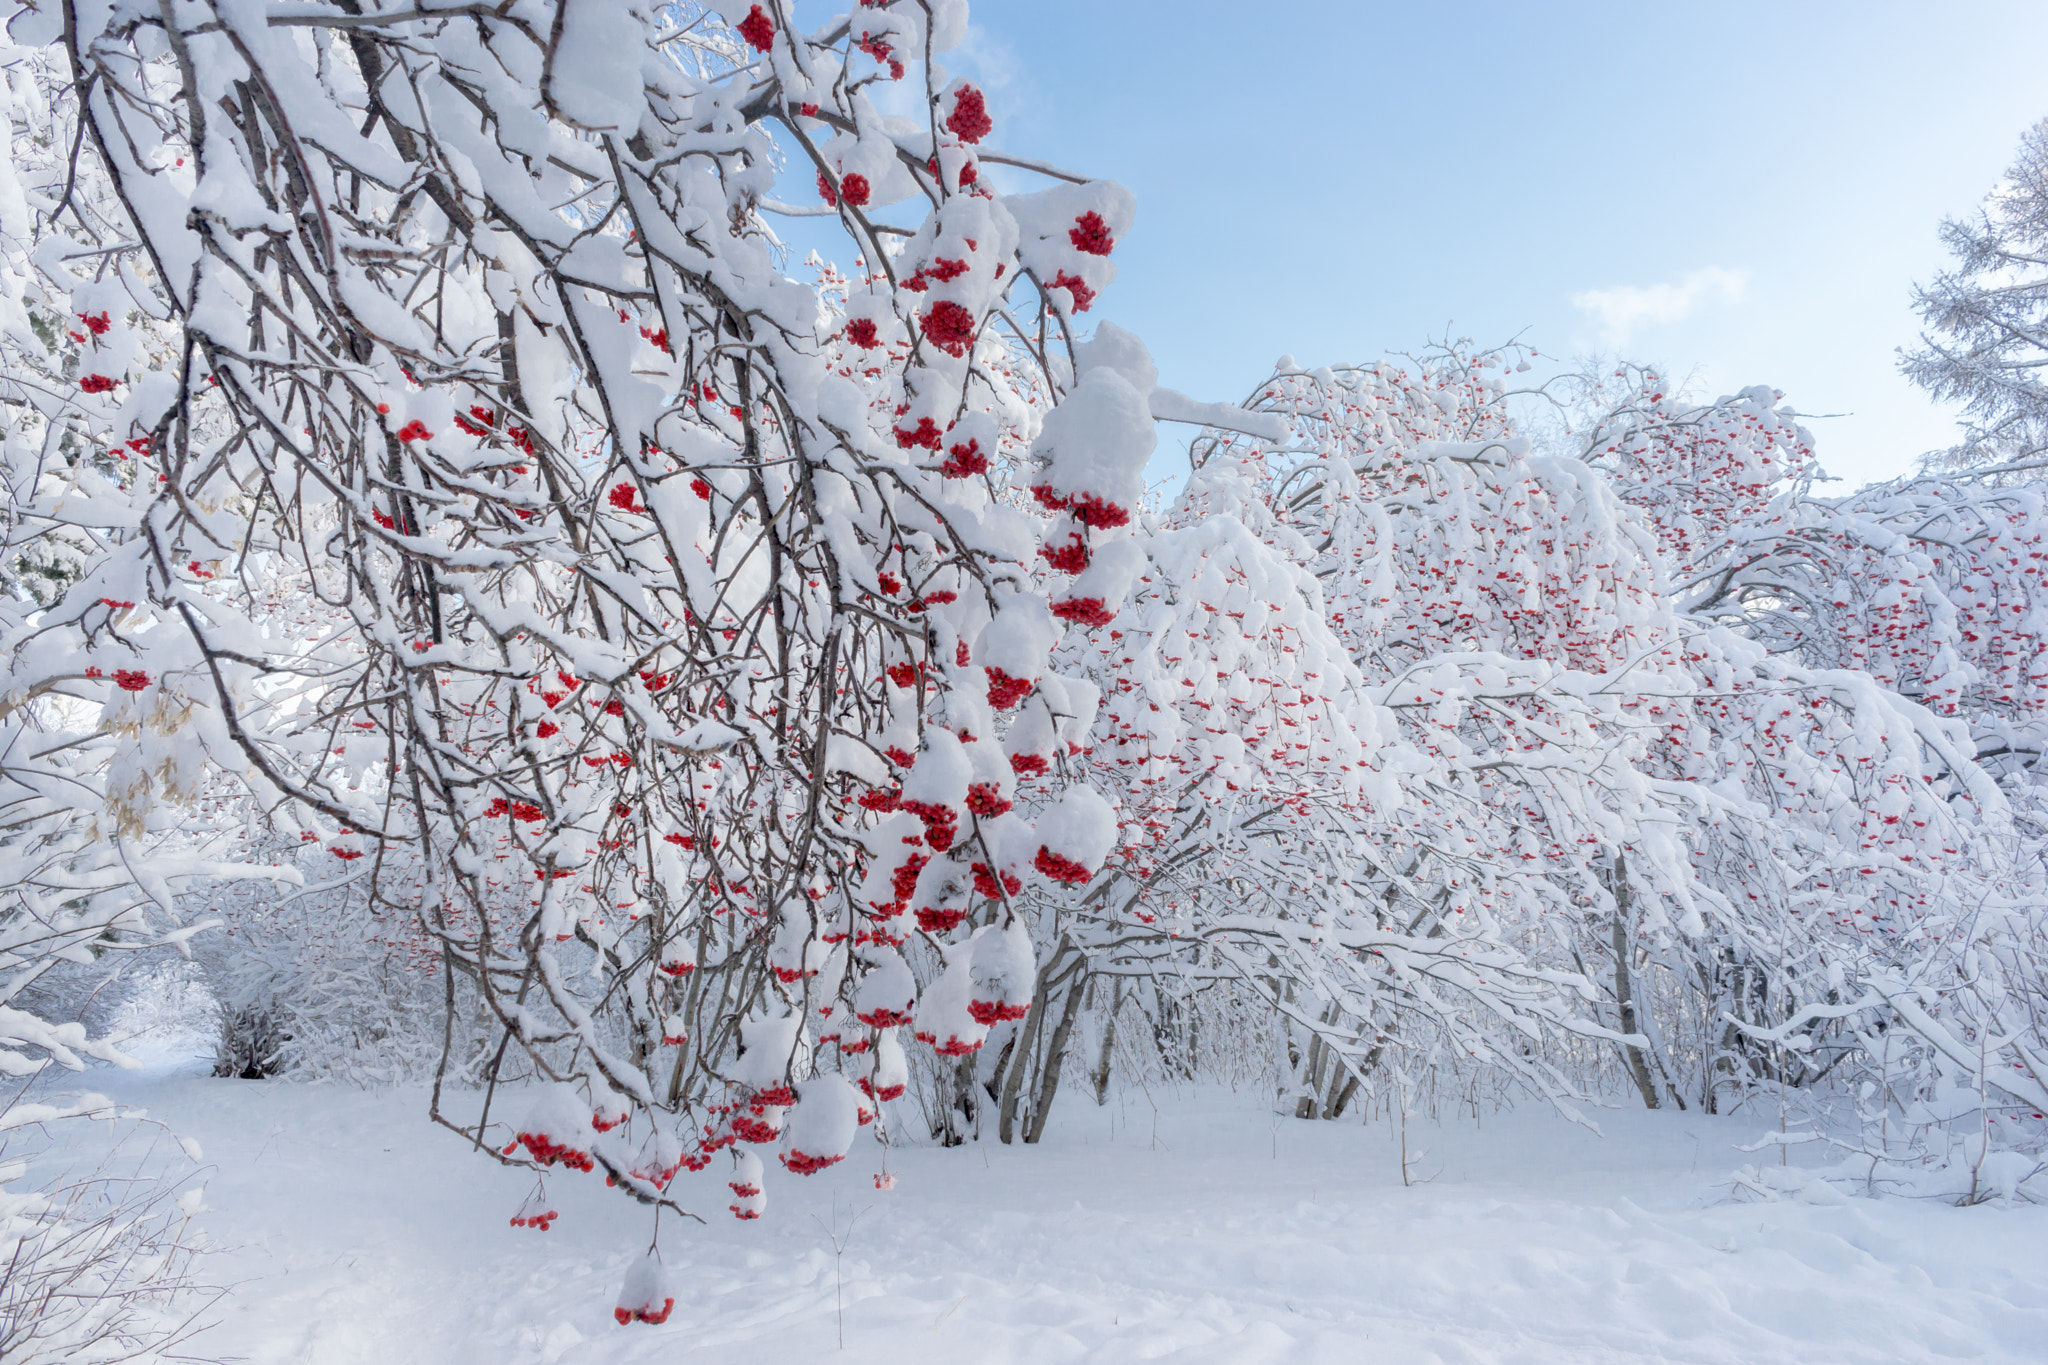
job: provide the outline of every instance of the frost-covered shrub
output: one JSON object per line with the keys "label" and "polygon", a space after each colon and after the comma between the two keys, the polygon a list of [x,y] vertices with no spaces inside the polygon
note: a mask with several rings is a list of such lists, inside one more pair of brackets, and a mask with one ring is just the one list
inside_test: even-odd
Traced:
{"label": "frost-covered shrub", "polygon": [[201,1326],[196,1317],[214,1295],[195,1283],[193,1271],[202,1246],[190,1224],[201,1205],[197,1147],[176,1141],[158,1123],[128,1115],[99,1095],[25,1098],[18,1094],[0,1111],[0,1358],[26,1365],[91,1365],[190,1358],[178,1350]]}
{"label": "frost-covered shrub", "polygon": [[[207,908],[224,926],[195,943],[195,953],[218,1005],[219,1037],[215,1074],[253,1079],[272,1076],[376,1084],[425,1079],[440,1065],[444,1041],[451,1043],[451,1077],[461,1084],[478,1076],[492,1031],[468,975],[445,981],[438,941],[423,930],[416,917],[372,904],[369,877],[320,851],[306,857],[306,885],[225,884],[210,888]],[[452,983],[454,1014],[447,1015]]]}

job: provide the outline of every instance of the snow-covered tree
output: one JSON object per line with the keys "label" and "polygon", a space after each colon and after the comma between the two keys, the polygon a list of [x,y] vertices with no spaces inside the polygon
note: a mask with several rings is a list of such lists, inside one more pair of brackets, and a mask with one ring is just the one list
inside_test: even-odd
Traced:
{"label": "snow-covered tree", "polygon": [[[104,176],[75,175],[76,103],[60,51],[0,40],[0,106],[10,137],[0,156],[0,747],[0,1070],[14,1091],[0,1110],[0,1356],[25,1362],[133,1359],[173,1349],[191,1333],[189,1195],[147,1148],[165,1134],[98,1096],[64,1094],[59,1077],[95,1062],[134,1065],[56,986],[84,981],[96,989],[146,951],[178,949],[206,925],[186,894],[193,885],[275,875],[235,860],[237,841],[202,794],[232,748],[195,652],[165,620],[183,598],[178,590],[151,595],[152,521],[162,485],[143,460],[137,391],[127,381],[162,360],[167,336],[154,324],[150,287],[134,275],[123,212]],[[38,1152],[111,1122],[128,1126],[136,1144],[107,1163],[49,1183],[27,1172]]]}
{"label": "snow-covered tree", "polygon": [[[1681,403],[1655,372],[1623,368],[1610,411],[1589,426],[1580,452],[1659,525],[1676,606],[1703,629],[1695,662],[1714,699],[1674,718],[1671,740],[1656,756],[1664,772],[1745,795],[1748,815],[1721,814],[1696,837],[1701,875],[1726,901],[1710,951],[1661,978],[1691,995],[1688,974],[1704,985],[1694,1027],[1714,1097],[1721,1083],[1807,1087],[1828,1078],[1869,1087],[1875,1131],[1941,1134],[1962,1120],[1990,1133],[1994,1108],[2008,1144],[2038,1147],[2039,1052],[2040,934],[2039,709],[2039,484],[2013,468],[1909,477],[1836,498],[1817,495],[1811,441],[1776,392],[1756,388],[1705,406]],[[1716,470],[1714,486],[1699,490],[1690,471]]]}
{"label": "snow-covered tree", "polygon": [[1955,261],[1929,284],[1914,288],[1915,305],[1927,327],[1918,347],[1901,355],[1903,373],[1939,399],[1961,404],[1965,419],[1962,441],[1929,459],[1933,468],[1975,468],[2033,461],[2048,451],[2048,119],[2023,134],[2017,158],[1974,218],[1944,220],[1940,237]]}
{"label": "snow-covered tree", "polygon": [[[65,31],[93,148],[134,221],[171,351],[167,366],[107,376],[150,396],[140,420],[159,475],[147,592],[168,605],[255,787],[267,834],[367,869],[364,906],[409,915],[431,935],[440,971],[482,999],[525,1064],[558,1085],[515,1129],[506,1162],[602,1168],[626,1193],[658,1205],[678,1164],[788,1135],[782,1164],[801,1174],[838,1161],[880,1100],[902,1091],[905,1032],[954,1057],[1029,1010],[1037,971],[1029,926],[1009,880],[1091,876],[1118,837],[1112,810],[1070,783],[1033,824],[1011,810],[1018,781],[1041,773],[1030,705],[1075,703],[1050,670],[1061,632],[1095,628],[1047,602],[1035,562],[1129,525],[1154,439],[1149,396],[1112,368],[1075,365],[1070,324],[1109,283],[1132,203],[1120,188],[1048,171],[1035,192],[997,194],[986,99],[929,62],[964,36],[964,5],[898,0],[803,32],[777,3],[706,10],[524,4],[487,11],[114,10],[96,32]],[[775,217],[834,219],[855,273],[790,280]],[[919,89],[920,119],[883,113],[880,87]],[[331,626],[310,641],[284,627],[310,602]],[[776,199],[785,182],[817,187],[820,208]],[[763,1192],[742,1171],[741,1215],[759,1214]],[[493,1124],[484,1116],[436,1115],[481,1137]]]}

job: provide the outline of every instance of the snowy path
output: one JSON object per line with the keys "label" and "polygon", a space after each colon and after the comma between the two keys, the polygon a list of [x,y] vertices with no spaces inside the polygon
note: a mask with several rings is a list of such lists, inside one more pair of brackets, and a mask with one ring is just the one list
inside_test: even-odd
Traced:
{"label": "snowy path", "polygon": [[[667,1226],[663,1253],[692,1293],[665,1327],[617,1328],[609,1314],[626,1262],[644,1246],[646,1218],[584,1177],[551,1182],[563,1218],[545,1235],[506,1226],[531,1182],[478,1160],[422,1119],[422,1095],[98,1073],[92,1082],[198,1138],[212,1164],[207,1232],[230,1249],[211,1263],[215,1277],[238,1284],[199,1350],[259,1362],[474,1362],[507,1365],[700,1359],[995,1362],[1761,1362],[2039,1361],[2048,1357],[2048,1208],[1960,1210],[1905,1202],[1732,1204],[1728,1180],[1757,1124],[1684,1115],[1603,1114],[1606,1140],[1527,1111],[1423,1135],[1431,1183],[1404,1189],[1388,1129],[1270,1121],[1244,1097],[1216,1094],[1166,1104],[1157,1122],[1142,1095],[1101,1110],[1075,1094],[1041,1149],[898,1150],[896,1190],[875,1191],[876,1148],[864,1142],[840,1169],[802,1182],[772,1169],[767,1218],[742,1226],[726,1215],[717,1164],[684,1188],[708,1227]],[[840,1225],[861,1209],[844,1258],[846,1352],[835,1351],[834,1264],[822,1228],[836,1200]]]}

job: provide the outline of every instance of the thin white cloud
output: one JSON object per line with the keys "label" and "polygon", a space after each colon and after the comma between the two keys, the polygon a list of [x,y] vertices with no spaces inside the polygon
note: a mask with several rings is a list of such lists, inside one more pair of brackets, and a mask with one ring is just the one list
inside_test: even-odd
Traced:
{"label": "thin white cloud", "polygon": [[1609,346],[1626,345],[1637,329],[1646,324],[1666,324],[1681,321],[1716,303],[1740,302],[1746,291],[1748,272],[1711,266],[1690,272],[1676,281],[1644,286],[1628,286],[1580,291],[1571,296],[1571,304],[1597,321]]}

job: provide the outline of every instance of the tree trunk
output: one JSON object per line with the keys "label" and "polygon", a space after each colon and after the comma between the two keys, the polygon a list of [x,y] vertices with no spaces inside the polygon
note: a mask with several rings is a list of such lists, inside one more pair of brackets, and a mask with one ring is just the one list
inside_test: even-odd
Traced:
{"label": "tree trunk", "polygon": [[[1308,1049],[1301,1094],[1297,1099],[1295,1117],[1305,1120],[1317,1118],[1320,1106],[1318,1096],[1322,1086],[1323,1065],[1330,1050],[1320,1031],[1312,1033]],[[1325,1008],[1319,1018],[1320,1023],[1326,1025],[1333,1023],[1337,1013],[1337,1006],[1333,1004]]]}
{"label": "tree trunk", "polygon": [[1034,1054],[1046,1007],[1046,969],[1042,968],[1035,986],[1033,1001],[1026,1019],[1021,1024],[1012,1042],[1012,1051],[1004,1071],[999,1104],[998,1137],[1004,1145],[1013,1143],[1015,1124],[1024,1075]]}
{"label": "tree trunk", "polygon": [[1123,998],[1123,983],[1120,977],[1114,980],[1111,990],[1112,997],[1105,1021],[1097,1065],[1091,1076],[1098,1108],[1106,1104],[1111,1072],[1116,1025]]}
{"label": "tree trunk", "polygon": [[1025,1143],[1036,1145],[1040,1140],[1060,1081],[1064,1057],[1083,997],[1082,984],[1078,979],[1067,991],[1064,1006],[1041,1064],[1037,1095],[1026,1121]]}
{"label": "tree trunk", "polygon": [[[1617,854],[1614,865],[1613,888],[1616,910],[1612,928],[1612,943],[1615,962],[1614,988],[1619,1012],[1620,1030],[1626,1034],[1638,1033],[1638,1023],[1633,998],[1629,967],[1630,948],[1628,932],[1631,903],[1626,877],[1625,855]],[[1648,1109],[1660,1108],[1659,1097],[1642,1050],[1633,1044],[1624,1044],[1624,1052],[1631,1074]]]}
{"label": "tree trunk", "polygon": [[1334,1120],[1341,1117],[1359,1087],[1359,1078],[1356,1072],[1339,1065],[1333,1069],[1328,1095],[1320,1117],[1326,1120]]}

